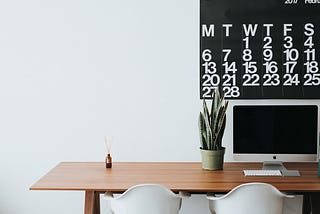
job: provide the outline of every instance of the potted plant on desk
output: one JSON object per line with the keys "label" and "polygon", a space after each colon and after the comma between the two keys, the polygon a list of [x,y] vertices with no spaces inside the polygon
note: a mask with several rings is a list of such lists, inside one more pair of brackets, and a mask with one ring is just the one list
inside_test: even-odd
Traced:
{"label": "potted plant on desk", "polygon": [[202,162],[202,168],[209,170],[219,170],[223,169],[223,164],[225,149],[222,145],[222,139],[224,132],[226,124],[226,112],[228,104],[228,101],[225,101],[223,92],[220,95],[219,89],[214,89],[212,97],[211,105],[211,109],[209,110],[205,99],[203,99],[203,109],[200,113],[198,122],[199,128],[201,147],[200,147]]}

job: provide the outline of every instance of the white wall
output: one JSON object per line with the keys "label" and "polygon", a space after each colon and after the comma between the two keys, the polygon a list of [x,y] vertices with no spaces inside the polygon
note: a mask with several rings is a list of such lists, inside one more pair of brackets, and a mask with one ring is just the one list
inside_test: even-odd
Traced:
{"label": "white wall", "polygon": [[[160,1],[140,0],[133,1],[127,0],[118,1],[102,0],[91,1],[79,0],[17,0],[0,2],[0,140],[1,144],[0,157],[0,214],[29,214],[83,213],[83,192],[28,191],[29,187],[51,168],[61,161],[103,161],[105,156],[104,135],[112,135],[116,138],[112,148],[113,161],[200,161],[197,120],[201,104],[198,91],[199,73],[198,53],[199,47],[198,25],[199,21],[199,1],[165,0]],[[207,213],[207,203],[201,195],[187,200],[182,209],[183,213]],[[231,148],[231,132],[228,126],[224,143],[227,148]],[[231,150],[227,149],[226,161],[231,160]]]}

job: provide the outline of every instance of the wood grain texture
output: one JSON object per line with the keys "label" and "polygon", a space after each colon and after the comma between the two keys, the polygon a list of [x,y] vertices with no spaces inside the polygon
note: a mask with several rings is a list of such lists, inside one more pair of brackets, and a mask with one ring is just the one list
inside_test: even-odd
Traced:
{"label": "wood grain texture", "polygon": [[144,183],[156,183],[164,185],[174,191],[186,191],[192,193],[221,192],[226,192],[240,184],[250,182],[264,182],[272,184],[282,191],[295,192],[320,192],[320,179],[317,174],[317,163],[285,163],[286,169],[299,170],[301,175],[300,177],[244,177],[242,169],[261,169],[262,163],[225,163],[222,171],[209,171],[201,169],[201,163],[193,162],[114,162],[112,169],[106,169],[104,162],[62,162],[55,167],[37,182],[29,188],[32,190],[64,190],[105,191],[122,192],[134,185]]}

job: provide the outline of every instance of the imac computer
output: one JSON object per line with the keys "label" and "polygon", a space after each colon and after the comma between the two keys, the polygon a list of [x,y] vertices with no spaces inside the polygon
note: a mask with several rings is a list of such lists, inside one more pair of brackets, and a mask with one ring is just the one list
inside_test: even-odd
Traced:
{"label": "imac computer", "polygon": [[237,105],[233,107],[233,156],[234,160],[245,161],[264,162],[263,169],[278,169],[287,172],[287,175],[299,175],[298,172],[286,170],[281,162],[313,162],[317,161],[318,143],[318,105]]}

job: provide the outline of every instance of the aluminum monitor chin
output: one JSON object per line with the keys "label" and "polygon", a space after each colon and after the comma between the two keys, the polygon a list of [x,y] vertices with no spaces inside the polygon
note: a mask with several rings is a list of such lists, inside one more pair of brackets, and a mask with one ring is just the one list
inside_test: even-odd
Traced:
{"label": "aluminum monitor chin", "polygon": [[233,159],[239,161],[248,161],[257,162],[272,161],[295,162],[318,161],[318,147],[319,143],[318,126],[318,105],[237,105],[233,107]]}

